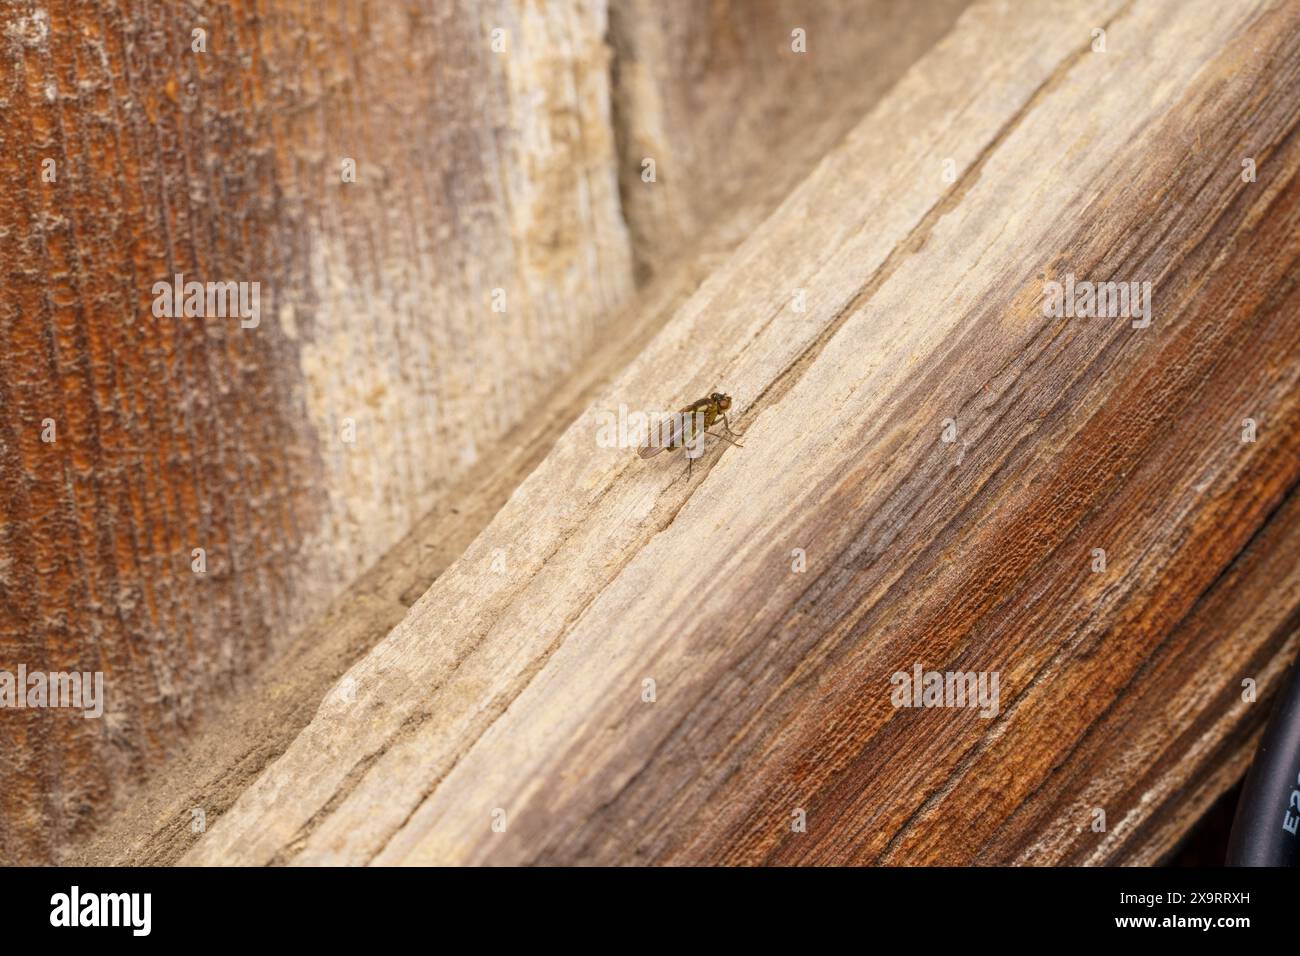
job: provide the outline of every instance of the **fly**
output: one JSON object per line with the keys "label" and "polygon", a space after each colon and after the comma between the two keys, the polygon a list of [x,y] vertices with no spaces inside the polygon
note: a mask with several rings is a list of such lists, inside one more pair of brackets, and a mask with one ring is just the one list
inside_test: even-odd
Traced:
{"label": "fly", "polygon": [[720,419],[728,435],[742,437],[730,429],[726,413],[731,406],[731,397],[718,391],[683,408],[675,415],[664,419],[652,427],[651,438],[639,450],[640,457],[649,458],[666,449],[685,447],[688,461],[688,481],[695,456],[691,452],[704,435],[719,438],[738,447],[744,447],[725,435],[707,431]]}

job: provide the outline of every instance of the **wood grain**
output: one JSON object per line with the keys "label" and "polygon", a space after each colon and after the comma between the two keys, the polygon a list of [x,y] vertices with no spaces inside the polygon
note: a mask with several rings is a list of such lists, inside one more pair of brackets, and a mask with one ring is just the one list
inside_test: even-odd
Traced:
{"label": "wood grain", "polygon": [[[853,2],[810,3],[805,0],[750,0],[712,3],[623,0],[610,4],[610,37],[614,55],[612,88],[623,206],[640,275],[673,267],[700,236],[728,232],[743,238],[810,172],[825,153],[859,121],[913,62],[947,32],[970,0],[857,0]],[[655,161],[655,182],[643,181],[645,159]]]}
{"label": "wood grain", "polygon": [[[630,249],[617,192],[604,3],[576,1],[541,10],[531,2],[228,0],[206,4],[19,0],[0,9],[0,168],[10,196],[0,207],[4,294],[0,301],[0,669],[104,671],[108,717],[90,722],[47,711],[5,712],[0,767],[0,859],[46,861],[98,824],[125,782],[146,776],[196,725],[204,711],[290,641],[387,550],[583,355],[633,285]],[[154,319],[152,285],[179,272],[191,280],[261,282],[261,323],[245,330],[232,320]],[[491,30],[508,31],[508,53],[492,52]],[[208,571],[191,572],[193,548],[206,549]],[[356,160],[356,182],[343,183],[343,159]],[[44,420],[56,422],[57,442],[41,441]],[[193,51],[193,29],[206,29],[206,50]],[[506,292],[506,312],[491,310],[495,288]],[[54,160],[55,180],[43,181],[44,160]]]}
{"label": "wood grain", "polygon": [[[1263,710],[1238,703],[1242,677],[1258,678],[1266,700],[1297,631],[1293,490],[1300,475],[1297,256],[1300,252],[1300,9],[1294,3],[977,3],[703,285],[570,429],[466,551],[345,679],[354,694],[328,694],[311,722],[183,858],[186,863],[652,862],[1101,862],[1162,854],[1188,818],[1155,812],[1182,785],[1202,804],[1230,782]],[[596,446],[597,412],[617,407],[668,408],[717,386],[736,395],[745,449],[713,450],[688,484],[670,464]],[[1152,327],[1134,330],[1126,319],[1044,319],[1043,283],[1070,272],[1099,281],[1150,281],[1155,289]],[[1001,676],[1001,712],[989,721],[968,710],[893,708],[890,676],[921,661],[927,669],[993,671]],[[1243,418],[1260,423],[1256,442],[1241,441]],[[1242,158],[1256,160],[1258,181],[1241,180]],[[1091,50],[1095,27],[1107,30],[1107,52]],[[1105,572],[1090,570],[1093,548],[1109,555]],[[793,811],[806,811],[808,832],[791,832]],[[807,571],[792,571],[793,549],[807,551]],[[1107,831],[1090,829],[1095,809],[1106,811]],[[642,700],[644,679],[656,681],[657,700]]]}
{"label": "wood grain", "polygon": [[266,767],[284,752],[353,663],[382,639],[493,518],[528,474],[542,461],[566,426],[585,409],[600,386],[633,359],[725,254],[729,239],[721,236],[699,242],[696,259],[657,275],[614,319],[621,334],[605,338],[526,419],[504,436],[498,448],[448,489],[441,503],[416,522],[408,534],[353,584],[283,652],[257,669],[218,705],[183,748],[137,786],[126,790],[90,837],[71,849],[65,860],[76,865],[164,865],[176,862],[201,834],[192,827],[194,809],[214,818],[225,812]]}
{"label": "wood grain", "polygon": [[[749,188],[736,191],[736,171],[725,163],[693,165],[690,173],[643,185],[647,195],[694,202],[712,189],[729,188],[733,199],[712,218],[692,221],[690,235],[679,234],[638,293],[626,304],[598,321],[612,334],[603,334],[538,403],[462,476],[444,488],[432,509],[412,525],[405,537],[275,656],[248,672],[205,713],[184,746],[134,787],[117,790],[111,814],[99,810],[97,830],[67,858],[86,863],[173,863],[199,836],[191,826],[196,808],[214,818],[226,810],[255,776],[286,749],[349,666],[385,635],[403,609],[413,603],[478,534],[564,430],[589,405],[595,393],[629,363],[697,287],[772,210],[833,139],[856,122],[866,109],[947,26],[955,3],[927,4],[934,16],[859,19],[846,7],[820,8],[821,35],[834,37],[839,51],[828,70],[825,54],[798,63],[826,99],[817,110],[795,109],[790,99],[791,62],[780,61],[781,69],[764,69],[752,48],[745,87],[747,108],[779,124],[780,138],[768,122],[746,124],[715,145],[720,159],[747,157]],[[696,71],[660,68],[642,50],[640,63],[662,90],[643,77],[633,95],[615,98],[613,127],[631,129],[653,113],[645,99],[681,100],[690,86],[696,95],[710,85],[723,99],[735,93],[734,60],[703,64],[713,71],[709,80]],[[627,7],[611,11],[612,81],[628,77],[626,56],[636,37],[684,22],[703,29],[692,0],[675,3],[678,16],[663,20],[666,7]],[[742,19],[750,36],[777,36],[787,29],[788,7],[715,4],[713,27],[734,34]],[[850,47],[873,66],[864,84],[861,70],[844,69]],[[634,206],[625,208],[634,235],[641,235],[634,222],[649,214]],[[682,130],[700,136],[713,125],[687,126]],[[672,45],[658,48],[660,55],[675,52]]]}

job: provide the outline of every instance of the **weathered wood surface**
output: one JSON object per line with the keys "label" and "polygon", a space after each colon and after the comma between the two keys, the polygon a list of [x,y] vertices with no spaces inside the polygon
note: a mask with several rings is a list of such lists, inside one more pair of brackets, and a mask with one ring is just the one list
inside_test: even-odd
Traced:
{"label": "weathered wood surface", "polygon": [[[1293,485],[1285,500],[1167,637],[1159,653],[1135,673],[1122,698],[1092,725],[1066,760],[981,849],[979,861],[1007,859],[1020,863],[1158,864],[1217,798],[1245,775],[1271,698],[1300,649],[1300,498]],[[1112,820],[1105,836],[1071,824],[1086,816],[1090,806],[1117,807],[1132,816]],[[1254,679],[1263,695],[1254,704],[1243,701],[1241,680]]]}
{"label": "weathered wood surface", "polygon": [[442,503],[418,521],[407,536],[359,579],[281,655],[257,671],[226,698],[189,743],[137,789],[127,795],[103,825],[67,859],[82,865],[166,864],[175,862],[198,837],[193,810],[213,819],[226,811],[264,768],[279,756],[310,720],[320,702],[358,658],[381,640],[445,569],[463,552],[529,473],[538,465],[566,425],[578,416],[613,371],[627,365],[724,255],[706,241],[701,248],[710,252],[697,261],[659,275],[614,319],[620,334],[608,337],[564,379],[536,412],[505,435],[498,448],[446,492]]}
{"label": "weathered wood surface", "polygon": [[[614,52],[612,93],[619,145],[621,192],[637,265],[643,275],[676,265],[701,234],[731,233],[743,238],[800,182],[831,146],[853,127],[907,68],[948,29],[969,0],[862,0],[811,3],[806,0],[747,0],[719,3],[620,0],[610,5],[610,37]],[[647,158],[655,163],[655,185],[649,188],[643,178]]]}
{"label": "weathered wood surface", "polygon": [[[185,862],[966,862],[1155,859],[1190,820],[1168,806],[1178,786],[1203,805],[1238,773],[1285,656],[1297,648],[1296,481],[1300,477],[1297,258],[1300,253],[1300,8],[1295,3],[977,3],[704,285],[568,431],[462,556],[322,702],[312,721],[183,858]],[[746,448],[712,451],[687,484],[675,463],[596,446],[597,410],[671,407],[717,386],[734,394]],[[1153,324],[1135,330],[1126,319],[1047,319],[1041,313],[1044,281],[1070,273],[1090,279],[1153,283]],[[989,721],[966,709],[895,710],[890,677],[920,661],[928,669],[998,671],[1002,712]],[[1261,703],[1238,703],[1245,677],[1260,681]],[[1240,440],[1244,418],[1260,423],[1257,442]],[[1094,27],[1107,29],[1107,52],[1092,52]],[[792,572],[792,549],[807,550],[807,571]],[[1258,181],[1241,180],[1244,157],[1257,162]],[[1106,571],[1090,570],[1094,548],[1107,550]],[[791,813],[802,809],[809,831],[791,832]],[[956,442],[940,440],[946,418],[955,422]],[[1099,808],[1109,829],[1090,829]]]}
{"label": "weathered wood surface", "polygon": [[[771,211],[834,138],[860,120],[866,108],[948,27],[958,5],[948,0],[928,0],[903,21],[874,6],[817,6],[813,35],[834,44],[835,59],[823,53],[804,61],[825,102],[815,109],[794,109],[791,97],[792,62],[774,53],[765,67],[752,48],[745,87],[747,110],[780,119],[780,125],[751,123],[713,144],[711,164],[665,151],[659,158],[669,177],[643,189],[655,196],[679,193],[692,203],[717,190],[731,190],[734,198],[710,220],[699,218],[658,245],[648,240],[655,232],[631,228],[640,261],[657,260],[650,282],[625,306],[598,321],[607,330],[549,394],[495,445],[486,445],[478,462],[465,475],[443,489],[435,505],[402,540],[273,660],[240,680],[199,723],[195,736],[130,794],[117,793],[117,808],[71,859],[94,863],[173,862],[197,839],[191,811],[198,808],[213,819],[225,811],[261,769],[287,747],[343,672],[391,628],[394,616],[415,601],[485,525],[568,425],[589,405],[597,389],[632,360],[689,295]],[[762,38],[763,52],[789,33],[788,8],[715,4],[709,23],[696,20],[694,0],[683,0],[673,8],[682,16],[663,20],[667,7],[628,7],[610,20],[611,74],[625,91],[633,55],[661,88],[642,75],[631,94],[617,97],[611,124],[622,129],[625,145],[660,114],[649,99],[683,100],[683,87],[728,98],[735,94],[734,61],[713,63],[712,48]],[[675,24],[690,21],[699,69],[657,69],[636,38]],[[736,191],[736,160],[748,162],[750,188]],[[695,130],[683,115],[676,145],[685,146],[687,132],[716,134],[712,127]],[[624,213],[640,220],[652,215],[632,201]],[[849,49],[856,49],[855,69],[845,69]],[[676,47],[660,46],[656,55],[676,54]],[[628,156],[635,174],[640,161]]]}
{"label": "weathered wood surface", "polygon": [[[110,714],[100,722],[35,711],[0,714],[6,746],[0,756],[0,859],[48,859],[100,822],[123,781],[147,775],[212,704],[317,617],[332,597],[385,552],[582,357],[633,286],[632,259],[617,192],[604,3],[460,2],[320,4],[310,0],[178,4],[17,0],[0,8],[0,168],[9,191],[0,211],[4,295],[0,299],[0,669],[104,671]],[[244,330],[232,319],[154,319],[151,286],[178,273],[194,280],[261,282],[260,323]],[[193,548],[207,549],[207,573],[191,572]],[[490,49],[492,29],[508,31],[506,55]],[[41,442],[44,419],[54,419],[58,441]],[[343,183],[343,160],[356,160],[356,182]],[[506,312],[492,312],[494,288],[505,290]],[[194,28],[206,30],[206,51],[194,52]],[[343,441],[347,419],[355,422],[356,442]]]}

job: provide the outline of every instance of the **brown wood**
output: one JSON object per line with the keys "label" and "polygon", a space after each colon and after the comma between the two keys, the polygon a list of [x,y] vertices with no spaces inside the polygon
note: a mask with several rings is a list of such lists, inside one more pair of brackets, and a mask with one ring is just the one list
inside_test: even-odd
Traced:
{"label": "brown wood", "polygon": [[[1241,678],[1256,677],[1266,698],[1296,640],[1294,489],[1300,475],[1297,335],[1300,11],[1294,4],[1098,3],[1011,10],[977,3],[699,290],[569,430],[480,535],[380,644],[349,671],[356,699],[327,695],[311,723],[186,855],[184,862],[1060,862],[1158,858],[1187,823],[1185,811],[1154,815],[1182,787],[1201,805],[1237,774],[1264,706],[1238,704]],[[597,409],[671,406],[716,387],[737,395],[746,448],[711,452],[688,485],[669,464],[595,446]],[[1143,330],[1121,320],[1043,318],[1043,282],[1063,275],[1154,283],[1154,323]],[[998,671],[1002,713],[989,721],[966,709],[895,710],[889,677],[921,660],[927,669]],[[1108,30],[1108,52],[1090,49],[1092,27]],[[1257,442],[1240,440],[1244,417],[1260,423]],[[1241,158],[1255,158],[1259,181],[1242,181]],[[792,548],[807,550],[807,572],[791,571]],[[795,809],[807,811],[808,833],[790,832]],[[1089,570],[1096,547],[1109,554],[1104,573]],[[794,288],[807,289],[807,311],[790,308]],[[659,687],[654,704],[640,697],[647,676]],[[949,156],[959,177],[948,185],[939,172]],[[957,441],[940,440],[945,419],[956,421]],[[1094,809],[1106,811],[1107,831],[1091,830]]]}
{"label": "brown wood", "polygon": [[[387,550],[580,359],[633,285],[631,252],[618,200],[603,3],[572,2],[539,17],[529,2],[319,4],[313,0],[228,0],[201,5],[18,0],[0,13],[0,167],[9,197],[0,207],[0,257],[5,269],[0,307],[0,585],[0,669],[104,671],[110,712],[102,722],[33,711],[5,713],[0,773],[0,859],[48,859],[99,825],[124,783],[149,775],[212,706],[317,618],[332,599]],[[261,322],[253,329],[223,319],[154,319],[152,285],[179,272],[194,280],[261,282]],[[510,31],[509,56],[490,50],[491,29]],[[190,571],[194,547],[207,549],[207,573]],[[491,311],[493,288],[506,290],[506,313]],[[45,418],[56,421],[56,443],[39,440]],[[357,182],[343,183],[343,159],[356,160]],[[206,29],[206,51],[194,52],[192,29]],[[356,423],[356,442],[341,440],[347,418]],[[55,181],[42,180],[44,159],[54,159]]]}
{"label": "brown wood", "polygon": [[[1300,648],[1300,289],[1300,5],[1256,0],[863,3],[528,3],[212,4],[208,59],[191,56],[181,14],[124,1],[95,15],[82,6],[20,4],[0,30],[9,69],[0,96],[0,156],[17,198],[0,216],[7,304],[0,307],[0,510],[0,663],[108,670],[112,705],[103,722],[0,711],[0,860],[106,863],[1158,863],[1245,767],[1283,669]],[[717,388],[731,393],[744,448],[713,447],[686,480],[681,459],[599,446],[599,414],[619,408],[676,408]],[[259,330],[148,316],[151,271],[260,278],[270,290]],[[1153,324],[1043,316],[1043,284],[1066,277],[1153,283]],[[894,708],[891,675],[923,668],[998,673],[1000,711]],[[216,541],[205,577],[188,571],[195,535]],[[337,182],[339,143],[359,155],[359,183]],[[358,408],[359,444],[339,444],[338,421]],[[60,442],[40,443],[39,422],[55,403]],[[39,181],[40,156],[60,155],[58,186]],[[510,311],[493,314],[485,290],[506,285]],[[508,55],[486,45],[494,25],[509,29]],[[658,182],[640,181],[641,155],[657,158]],[[789,49],[792,27],[807,29],[808,54]]]}
{"label": "brown wood", "polygon": [[[690,250],[657,269],[636,297],[605,322],[618,333],[605,336],[536,408],[461,480],[447,489],[439,504],[282,654],[247,677],[208,716],[186,747],[135,788],[71,859],[92,863],[173,863],[199,836],[192,826],[191,809],[200,808],[212,819],[224,812],[258,773],[281,754],[311,717],[323,696],[357,658],[390,630],[392,614],[413,603],[484,527],[517,486],[541,460],[567,424],[585,409],[598,389],[636,356],[679,306],[777,204],[783,191],[774,184],[790,185],[812,161],[809,143],[827,142],[828,130],[847,128],[862,115],[862,90],[852,89],[849,96],[830,96],[814,130],[796,124],[797,116],[786,116],[786,139],[776,143],[765,126],[753,130],[767,148],[751,151],[766,158],[765,187],[747,192],[713,222],[698,223],[698,234],[677,236]],[[839,43],[856,42],[864,58],[888,53],[873,69],[870,88],[878,95],[908,64],[899,51],[921,52],[924,39],[938,36],[952,12],[952,3],[934,3],[931,17],[921,17],[901,39],[879,30],[873,17],[856,24],[856,11],[840,7]],[[788,109],[789,70],[751,76],[747,101],[754,109],[766,101],[769,113]],[[626,14],[610,23],[616,78],[627,74],[617,66],[633,41],[623,31],[661,28],[657,11],[641,11],[656,19],[642,27]],[[695,190],[726,185],[730,171],[699,163],[688,177],[673,176]],[[660,79],[665,83],[699,83],[691,75],[669,72]],[[635,126],[644,112],[614,113]],[[765,22],[750,9],[746,15],[750,27]],[[857,77],[840,71],[841,90]],[[640,256],[649,259],[655,250],[643,244]],[[725,16],[715,28],[729,29]]]}

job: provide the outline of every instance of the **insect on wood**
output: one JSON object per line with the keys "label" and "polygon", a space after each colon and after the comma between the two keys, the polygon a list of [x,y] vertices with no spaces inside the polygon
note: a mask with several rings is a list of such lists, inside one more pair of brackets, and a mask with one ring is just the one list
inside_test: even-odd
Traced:
{"label": "insect on wood", "polygon": [[664,450],[682,447],[685,451],[688,463],[687,475],[689,479],[694,458],[702,454],[702,440],[705,435],[715,437],[739,447],[744,447],[727,436],[707,430],[720,420],[728,435],[742,437],[731,429],[726,414],[731,406],[731,396],[718,392],[713,392],[707,397],[700,399],[681,409],[676,414],[663,419],[652,426],[649,440],[638,450],[641,458],[650,458]]}

